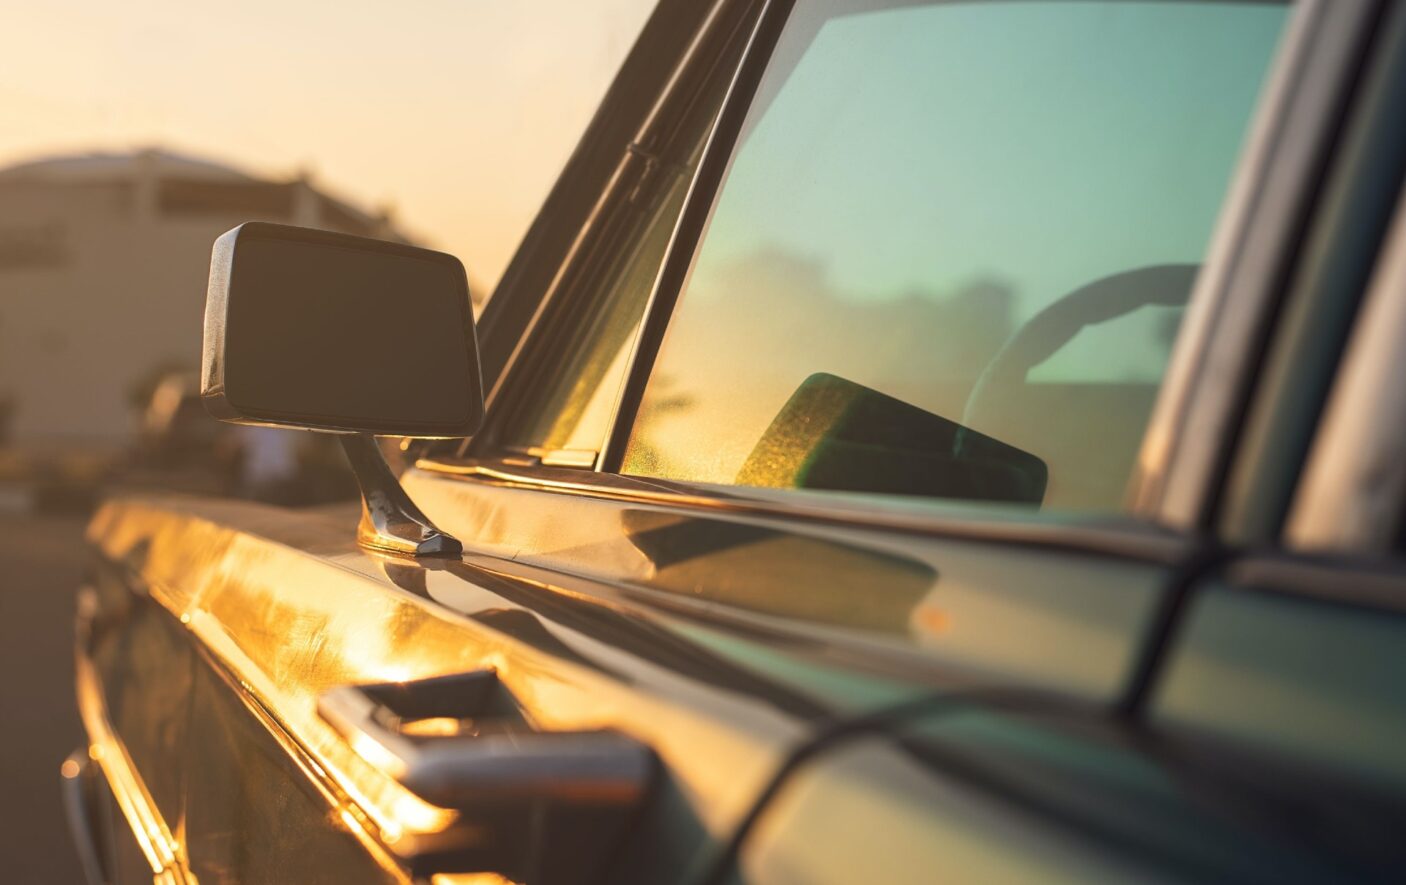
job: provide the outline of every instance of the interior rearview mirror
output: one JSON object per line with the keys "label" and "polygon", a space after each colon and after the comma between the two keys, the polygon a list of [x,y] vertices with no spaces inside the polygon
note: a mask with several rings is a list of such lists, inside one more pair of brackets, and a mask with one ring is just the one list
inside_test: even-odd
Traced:
{"label": "interior rearview mirror", "polygon": [[1040,505],[1049,479],[1047,465],[1037,456],[883,393],[828,373],[816,373],[805,379],[757,443],[736,477],[739,484],[769,487],[823,489]]}
{"label": "interior rearview mirror", "polygon": [[206,309],[201,395],[209,412],[221,420],[338,432],[439,438],[472,436],[483,418],[483,396],[467,281],[462,265],[454,256],[406,245],[268,223],[248,222],[220,236],[214,244]]}

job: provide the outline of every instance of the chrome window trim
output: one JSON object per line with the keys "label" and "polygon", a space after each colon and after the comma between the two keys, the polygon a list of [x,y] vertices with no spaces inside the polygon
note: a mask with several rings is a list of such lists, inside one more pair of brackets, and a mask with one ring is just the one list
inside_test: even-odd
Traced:
{"label": "chrome window trim", "polygon": [[1351,87],[1361,46],[1371,29],[1379,4],[1370,0],[1298,0],[1291,12],[1281,47],[1266,79],[1262,95],[1185,317],[1138,458],[1128,497],[1131,514],[1175,529],[1188,531],[1207,527],[1254,368],[1281,289],[1285,273],[1318,184],[1318,176],[1345,94]]}
{"label": "chrome window trim", "polygon": [[1295,550],[1364,555],[1385,555],[1396,546],[1406,494],[1406,384],[1402,380],[1400,357],[1406,342],[1406,199],[1400,200],[1379,262],[1354,327],[1290,511],[1285,531],[1285,545]]}
{"label": "chrome window trim", "polygon": [[107,784],[122,821],[127,825],[142,857],[151,868],[155,882],[179,885],[193,881],[179,829],[173,831],[153,799],[125,746],[113,727],[96,668],[86,653],[80,652],[76,659],[76,686],[79,718],[88,738],[88,756],[95,763]]}
{"label": "chrome window trim", "polygon": [[931,512],[898,509],[868,501],[828,497],[816,492],[792,494],[773,489],[711,486],[600,473],[573,468],[552,468],[510,457],[488,462],[420,458],[413,466],[423,473],[447,479],[503,485],[539,493],[571,495],[708,512],[735,517],[775,518],[865,532],[885,532],[1102,555],[1112,558],[1171,565],[1181,561],[1194,541],[1186,536],[1148,523],[1107,517],[1052,514],[1038,515],[1021,511],[982,510],[961,502],[930,501]]}

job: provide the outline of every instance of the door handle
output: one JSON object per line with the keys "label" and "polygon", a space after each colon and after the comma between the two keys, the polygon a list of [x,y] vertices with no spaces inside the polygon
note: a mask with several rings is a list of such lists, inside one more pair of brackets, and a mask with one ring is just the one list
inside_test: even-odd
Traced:
{"label": "door handle", "polygon": [[419,877],[441,872],[495,872],[520,881],[553,885],[593,881],[643,803],[659,765],[652,749],[616,731],[542,731],[533,725],[492,669],[416,681],[339,687],[321,696],[318,706],[319,715],[346,738],[353,750],[428,804],[458,812],[444,831],[397,839],[387,847]]}

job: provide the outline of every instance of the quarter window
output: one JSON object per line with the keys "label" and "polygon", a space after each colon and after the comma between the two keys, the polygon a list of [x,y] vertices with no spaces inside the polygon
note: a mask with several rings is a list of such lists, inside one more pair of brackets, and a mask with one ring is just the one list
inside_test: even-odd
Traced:
{"label": "quarter window", "polygon": [[683,202],[692,167],[677,170],[654,211],[641,223],[637,239],[618,254],[618,264],[608,270],[599,286],[599,308],[581,320],[566,350],[570,355],[542,385],[535,399],[506,436],[509,443],[518,448],[559,456],[563,454],[579,455],[587,464],[592,463],[607,433],[643,310]]}
{"label": "quarter window", "polygon": [[1119,510],[1164,369],[1282,25],[1287,6],[1260,2],[959,2],[886,5],[799,0],[757,91],[646,389],[623,459],[625,473],[696,482],[999,502],[1067,510]]}

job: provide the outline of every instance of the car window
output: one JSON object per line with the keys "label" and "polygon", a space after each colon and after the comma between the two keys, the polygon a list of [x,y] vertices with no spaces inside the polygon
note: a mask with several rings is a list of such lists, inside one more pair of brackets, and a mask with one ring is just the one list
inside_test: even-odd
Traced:
{"label": "car window", "polygon": [[505,442],[512,447],[569,457],[576,454],[590,464],[607,434],[628,361],[645,306],[682,205],[697,155],[689,165],[671,171],[672,179],[650,211],[640,221],[635,241],[615,254],[616,261],[600,279],[596,309],[576,324],[562,359],[505,436]]}
{"label": "car window", "polygon": [[989,501],[1070,510],[1119,510],[1162,375],[1286,14],[1284,3],[1182,2],[907,3],[859,12],[860,4],[800,0],[758,88],[642,398],[622,463],[625,473],[696,482]]}
{"label": "car window", "polygon": [[645,310],[707,140],[745,44],[753,9],[740,4],[734,13],[717,20],[678,71],[623,164],[595,228],[584,241],[562,280],[562,297],[548,314],[546,335],[534,335],[536,348],[509,398],[511,405],[488,447],[539,456],[545,464],[591,468],[609,433]]}

